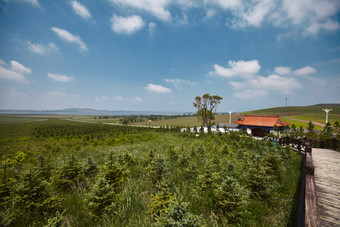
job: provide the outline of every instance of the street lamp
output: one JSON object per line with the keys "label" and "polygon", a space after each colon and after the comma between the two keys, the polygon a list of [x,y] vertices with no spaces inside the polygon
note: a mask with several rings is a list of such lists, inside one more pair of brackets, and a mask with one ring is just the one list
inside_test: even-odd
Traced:
{"label": "street lamp", "polygon": [[321,109],[326,112],[326,125],[328,122],[328,112],[329,112],[333,109]]}

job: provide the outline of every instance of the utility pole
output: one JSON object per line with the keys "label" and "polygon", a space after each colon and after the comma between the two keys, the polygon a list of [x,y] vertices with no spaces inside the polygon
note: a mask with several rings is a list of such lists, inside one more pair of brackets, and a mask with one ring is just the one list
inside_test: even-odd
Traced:
{"label": "utility pole", "polygon": [[328,113],[333,109],[321,109],[326,112],[326,125],[328,122]]}
{"label": "utility pole", "polygon": [[231,124],[231,114],[232,112],[230,110],[229,115],[229,124]]}

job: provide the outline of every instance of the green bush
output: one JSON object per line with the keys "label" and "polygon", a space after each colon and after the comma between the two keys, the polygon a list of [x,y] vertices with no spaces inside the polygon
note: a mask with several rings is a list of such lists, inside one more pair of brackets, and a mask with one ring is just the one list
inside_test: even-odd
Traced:
{"label": "green bush", "polygon": [[55,173],[54,182],[58,190],[66,192],[72,190],[74,190],[80,188],[84,185],[85,179],[84,174],[84,170],[82,166],[78,160],[77,161],[75,157],[76,156],[72,155],[70,156],[65,164],[57,169]]}

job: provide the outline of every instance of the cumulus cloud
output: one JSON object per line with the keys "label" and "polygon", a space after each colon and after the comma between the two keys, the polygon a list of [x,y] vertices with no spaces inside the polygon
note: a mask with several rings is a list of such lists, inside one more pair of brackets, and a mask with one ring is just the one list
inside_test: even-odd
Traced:
{"label": "cumulus cloud", "polygon": [[16,61],[10,61],[10,65],[9,68],[5,62],[1,60],[2,65],[3,65],[6,67],[0,66],[0,79],[11,80],[18,82],[28,83],[28,82],[25,77],[25,74],[30,74],[32,73],[31,69],[24,66],[18,62]]}
{"label": "cumulus cloud", "polygon": [[147,90],[151,92],[162,93],[167,93],[172,91],[172,90],[166,87],[160,86],[162,85],[157,85],[150,83],[144,88]]}
{"label": "cumulus cloud", "polygon": [[233,26],[235,27],[239,27],[252,26],[257,27],[261,26],[265,19],[274,8],[275,6],[275,2],[271,0],[262,0],[255,3],[254,4],[254,5],[250,4],[248,8],[241,12],[236,12],[236,17],[233,21]]}
{"label": "cumulus cloud", "polygon": [[91,18],[91,14],[87,8],[83,5],[76,1],[72,1],[71,4],[73,9],[75,13],[85,19],[89,19]]}
{"label": "cumulus cloud", "polygon": [[238,90],[244,89],[246,86],[246,84],[242,82],[236,82],[232,81],[228,83],[235,89]]}
{"label": "cumulus cloud", "polygon": [[291,73],[291,69],[290,67],[286,67],[280,66],[275,68],[275,72],[280,75],[284,75],[289,74]]}
{"label": "cumulus cloud", "polygon": [[137,15],[133,15],[129,17],[124,17],[113,15],[111,19],[112,25],[111,27],[114,32],[124,34],[131,34],[136,32],[142,28],[144,27],[144,23],[143,19],[139,16]]}
{"label": "cumulus cloud", "polygon": [[299,69],[294,71],[295,74],[300,76],[307,75],[318,72],[314,68],[310,66],[306,66],[304,67],[303,67]]}
{"label": "cumulus cloud", "polygon": [[170,21],[171,19],[171,15],[168,9],[166,9],[171,3],[173,1],[167,0],[156,0],[158,1],[152,0],[110,0],[111,2],[117,6],[119,6],[128,7],[147,12],[151,14],[157,18],[164,21]]}
{"label": "cumulus cloud", "polygon": [[49,78],[55,81],[60,82],[69,82],[73,80],[75,79],[72,77],[71,77],[64,75],[56,74],[52,73],[48,73],[48,78]]}
{"label": "cumulus cloud", "polygon": [[18,62],[16,61],[10,61],[11,67],[13,71],[24,74],[31,74],[32,72],[30,68],[27,68]]}
{"label": "cumulus cloud", "polygon": [[[188,23],[191,19],[186,17],[189,8],[202,9],[206,14],[200,19],[204,20],[215,17],[221,13],[227,15],[226,23],[230,28],[260,27],[265,24],[270,24],[276,27],[287,29],[287,31],[295,31],[291,34],[303,33],[305,36],[316,35],[322,31],[335,31],[340,29],[340,24],[336,18],[340,8],[340,1],[334,0],[254,0],[250,1],[242,0],[197,0],[195,1],[182,0],[109,0],[114,6],[124,12],[137,12],[148,13],[160,20],[165,21],[178,23],[174,19],[170,10],[174,11],[175,18],[182,14]],[[193,21],[197,21],[196,15]]]}
{"label": "cumulus cloud", "polygon": [[296,89],[301,87],[301,85],[296,79],[292,78],[282,77],[278,75],[271,75],[267,77],[259,76],[254,79],[248,81],[247,83],[252,87],[257,88],[261,88],[266,90],[270,90],[277,91],[283,94],[288,94],[289,92],[289,88],[292,89]]}
{"label": "cumulus cloud", "polygon": [[209,75],[215,75],[229,78],[235,76],[248,77],[254,75],[259,72],[261,68],[259,64],[258,60],[246,61],[240,60],[242,61],[228,61],[228,66],[230,67],[224,67],[217,64],[214,65],[214,67],[215,71],[211,72],[209,72]]}
{"label": "cumulus cloud", "polygon": [[339,23],[335,20],[331,19],[332,16],[336,15],[340,7],[339,1],[327,0],[305,0],[301,1],[289,0],[283,0],[282,5],[283,12],[281,15],[285,14],[286,21],[290,21],[292,24],[302,26],[304,25],[306,35],[312,34],[313,35],[317,33],[321,30],[326,30],[330,31],[339,29]]}
{"label": "cumulus cloud", "polygon": [[248,89],[238,92],[234,93],[234,95],[236,98],[243,99],[251,99],[259,97],[262,97],[268,95],[269,92],[265,90],[257,89]]}
{"label": "cumulus cloud", "polygon": [[52,51],[58,50],[58,48],[55,43],[51,42],[46,45],[40,44],[36,44],[32,43],[29,41],[27,41],[27,45],[29,50],[34,53],[43,55],[48,53]]}
{"label": "cumulus cloud", "polygon": [[54,27],[52,27],[51,30],[55,32],[62,40],[72,43],[75,43],[79,45],[81,51],[86,51],[87,49],[87,47],[85,43],[83,42],[79,36],[73,35],[69,32],[67,30]]}
{"label": "cumulus cloud", "polygon": [[171,84],[177,88],[179,88],[183,85],[193,86],[196,85],[196,84],[197,83],[186,80],[184,80],[176,78],[174,79],[170,79],[166,78],[165,80],[164,78],[164,81]]}
{"label": "cumulus cloud", "polygon": [[237,91],[234,94],[235,97],[243,99],[249,99],[264,96],[272,92],[278,92],[281,94],[288,94],[290,89],[291,90],[297,89],[303,86],[294,78],[290,77],[284,77],[277,75],[270,75],[266,77],[262,76],[257,76],[251,79],[247,79],[242,82],[238,82],[232,81],[228,83]]}

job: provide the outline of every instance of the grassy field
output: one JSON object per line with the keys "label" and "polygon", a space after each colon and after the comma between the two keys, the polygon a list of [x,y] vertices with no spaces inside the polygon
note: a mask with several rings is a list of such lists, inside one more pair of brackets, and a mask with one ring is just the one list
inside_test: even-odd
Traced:
{"label": "grassy field", "polygon": [[[318,105],[314,106],[280,107],[274,108],[264,109],[232,114],[232,122],[233,122],[241,118],[242,119],[245,114],[264,115],[279,115],[282,121],[286,121],[299,127],[307,128],[309,123],[306,123],[286,118],[284,117],[289,117],[294,118],[300,120],[316,122],[325,124],[325,113],[321,109],[328,108],[332,108],[329,117],[329,121],[332,125],[336,121],[340,122],[340,108],[338,105],[334,106],[331,105],[327,106],[323,106]],[[173,119],[161,121],[156,121],[149,123],[146,122],[138,124],[144,124],[155,126],[166,126],[164,125],[173,126],[183,126],[187,127],[200,126],[201,124],[198,119],[194,115],[189,117],[181,117]],[[223,114],[221,115],[216,115],[216,120],[213,121],[217,124],[224,123],[229,123],[229,114]],[[324,127],[316,126],[316,129],[321,129]]]}
{"label": "grassy field", "polygon": [[331,114],[340,114],[340,106],[338,105],[331,105],[325,106],[319,105],[315,105],[313,106],[301,106],[283,107],[271,108],[258,110],[248,111],[244,113],[249,114],[269,114],[274,115],[278,114],[281,116],[291,116],[300,115],[319,114],[325,116],[325,112],[321,110],[326,108],[330,108],[332,109]]}
{"label": "grassy field", "polygon": [[296,225],[296,219],[301,163],[301,156],[291,150],[273,146],[269,143],[242,136],[237,133],[195,136],[195,134],[176,132],[172,130],[118,126],[67,121],[63,119],[46,119],[42,121],[23,123],[11,123],[8,117],[9,122],[0,126],[1,169],[0,174],[0,225],[25,226],[40,226],[48,224],[62,226],[165,226],[176,221],[180,224],[189,223],[198,226],[287,226]]}

